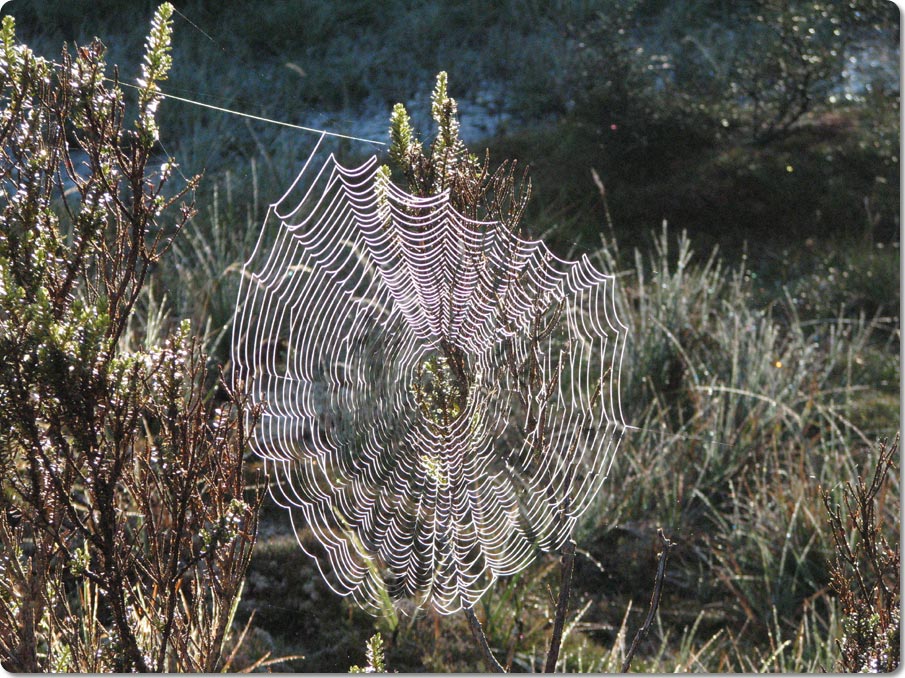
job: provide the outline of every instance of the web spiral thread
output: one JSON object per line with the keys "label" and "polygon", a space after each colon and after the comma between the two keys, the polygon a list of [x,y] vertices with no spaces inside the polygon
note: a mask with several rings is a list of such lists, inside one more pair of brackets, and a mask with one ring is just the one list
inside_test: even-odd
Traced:
{"label": "web spiral thread", "polygon": [[496,578],[521,571],[539,552],[560,548],[604,481],[625,427],[618,389],[626,329],[614,312],[614,277],[597,272],[586,257],[572,263],[555,257],[542,242],[522,239],[501,223],[472,221],[453,210],[447,193],[418,199],[383,178],[374,157],[358,168],[345,168],[331,155],[318,170],[305,169],[285,196],[270,208],[258,246],[245,266],[237,306],[233,341],[235,376],[265,409],[251,444],[268,465],[274,499],[290,510],[297,533],[307,528],[319,544],[317,563],[330,587],[374,611],[390,601],[410,600],[448,614],[473,605]]}

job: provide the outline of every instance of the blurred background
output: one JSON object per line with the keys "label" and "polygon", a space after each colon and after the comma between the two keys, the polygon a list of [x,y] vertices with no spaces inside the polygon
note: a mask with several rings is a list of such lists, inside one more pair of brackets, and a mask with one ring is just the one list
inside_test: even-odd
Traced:
{"label": "blurred background", "polygon": [[[489,149],[492,164],[512,158],[529,167],[534,191],[523,227],[564,256],[590,255],[625,283],[620,306],[634,335],[623,383],[630,417],[647,431],[627,441],[601,499],[582,527],[566,663],[572,670],[611,670],[618,645],[641,621],[652,586],[659,525],[679,543],[658,620],[635,668],[654,670],[832,670],[834,648],[845,618],[828,586],[833,542],[819,494],[864,471],[876,441],[899,429],[900,27],[897,5],[884,0],[585,0],[418,1],[176,0],[173,67],[164,92],[297,125],[386,141],[392,104],[405,103],[423,140],[433,139],[428,100],[437,71],[446,70],[458,104],[463,138],[474,153]],[[229,369],[229,335],[240,266],[250,253],[267,209],[294,179],[317,136],[176,101],[161,104],[161,158],[175,157],[184,176],[205,173],[195,197],[199,211],[153,279],[144,307],[147,317],[165,323],[188,317],[205,330],[210,355]],[[480,661],[462,621],[423,614],[390,629],[328,592],[279,511],[268,507],[240,612],[242,622],[256,612],[245,653],[305,654],[282,667],[298,671],[343,670],[362,661],[364,640],[378,627],[389,640],[388,665],[396,670],[474,670]],[[44,57],[101,38],[123,84],[135,81],[154,3],[146,0],[13,0],[2,9],[16,17],[18,37]],[[533,669],[542,653],[559,569],[552,555],[489,593],[482,612],[491,642],[519,669]],[[358,141],[332,140],[332,146],[347,165],[384,149]],[[892,534],[898,530],[898,479],[883,511]]]}

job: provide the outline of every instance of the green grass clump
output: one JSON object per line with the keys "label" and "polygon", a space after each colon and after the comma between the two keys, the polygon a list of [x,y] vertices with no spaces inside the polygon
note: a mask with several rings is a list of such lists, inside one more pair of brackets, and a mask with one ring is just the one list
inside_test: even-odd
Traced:
{"label": "green grass clump", "polygon": [[[660,526],[680,545],[674,558],[673,578],[659,615],[666,630],[694,623],[699,640],[715,653],[708,670],[789,670],[791,661],[798,671],[827,664],[829,635],[839,622],[826,589],[833,543],[819,490],[858,475],[877,436],[893,436],[900,422],[892,406],[865,417],[860,404],[885,397],[890,389],[857,363],[898,364],[899,319],[887,317],[845,317],[843,305],[836,316],[818,324],[801,320],[787,296],[762,308],[754,275],[743,265],[728,267],[716,256],[693,264],[688,238],[679,236],[677,252],[671,254],[669,233],[663,231],[648,262],[638,254],[633,267],[624,272],[624,296],[620,310],[633,331],[623,370],[623,400],[629,420],[642,429],[628,436],[613,475],[602,492],[599,510],[586,527],[589,550],[610,574],[606,596],[644,601],[646,582],[637,587],[639,559],[652,572],[655,527]],[[660,650],[665,662],[675,660],[675,645]],[[603,603],[591,618],[607,618]],[[888,521],[898,520],[889,508]]]}

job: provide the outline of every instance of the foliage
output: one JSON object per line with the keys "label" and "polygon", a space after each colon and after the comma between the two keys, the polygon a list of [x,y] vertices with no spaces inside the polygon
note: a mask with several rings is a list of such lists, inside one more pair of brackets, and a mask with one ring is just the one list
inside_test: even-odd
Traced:
{"label": "foliage", "polygon": [[842,2],[755,0],[724,8],[706,0],[689,0],[655,13],[640,0],[621,0],[575,31],[576,61],[572,72],[578,116],[628,128],[642,144],[645,126],[671,119],[694,133],[695,125],[707,124],[709,134],[734,135],[757,144],[766,144],[788,135],[805,116],[814,111],[827,110],[843,98],[839,91],[844,81],[846,61],[866,30],[893,32],[898,22],[888,3],[869,0]]}
{"label": "foliage", "polygon": [[599,10],[593,19],[573,29],[574,54],[572,67],[569,72],[570,87],[574,101],[570,117],[584,124],[593,125],[598,136],[616,132],[630,135],[635,143],[644,143],[652,122],[664,117],[663,103],[653,96],[659,74],[655,66],[661,59],[656,55],[649,54],[637,42],[640,0],[619,0],[605,11]]}
{"label": "foliage", "polygon": [[350,668],[349,673],[385,673],[386,669],[383,646],[383,641],[379,632],[368,640],[366,650],[367,665],[363,668],[356,665]]}
{"label": "foliage", "polygon": [[684,42],[688,51],[683,81],[679,85],[680,90],[701,102],[710,100],[713,114],[725,128],[734,128],[756,143],[767,143],[785,135],[810,111],[829,106],[831,93],[840,86],[849,49],[858,36],[855,17],[868,12],[872,18],[883,19],[887,13],[872,3],[826,3],[809,1],[779,2],[772,0],[759,0],[741,7],[731,14],[731,20],[691,33]]}
{"label": "foliage", "polygon": [[218,407],[209,400],[207,360],[185,322],[159,344],[149,335],[144,349],[131,333],[133,315],[149,276],[193,210],[183,203],[174,220],[170,214],[196,180],[174,194],[168,184],[176,164],[169,158],[157,171],[150,168],[157,138],[158,81],[167,75],[172,6],[164,3],[155,15],[146,49],[137,116],[128,130],[122,89],[106,75],[103,46],[97,41],[52,65],[16,42],[12,17],[4,17],[2,28],[0,168],[4,205],[0,220],[0,391],[0,455],[2,503],[0,514],[0,651],[10,671],[213,671],[220,668],[256,533],[259,496],[244,492],[243,453],[248,433],[241,394],[222,386],[224,401]]}
{"label": "foliage", "polygon": [[[415,135],[409,115],[402,104],[396,104],[391,117],[389,158],[406,181],[409,192],[417,196],[435,195],[449,189],[451,205],[464,216],[477,220],[497,221],[512,233],[520,233],[522,216],[531,193],[526,171],[520,178],[516,175],[516,162],[503,163],[494,172],[490,171],[489,152],[482,163],[475,154],[468,151],[460,136],[457,103],[447,92],[448,74],[442,71],[437,75],[435,87],[431,96],[431,115],[437,127],[437,134],[427,153]],[[392,171],[388,166],[384,171],[390,176]]]}
{"label": "foliage", "polygon": [[456,209],[475,209],[474,191],[482,184],[486,176],[476,157],[468,152],[460,137],[457,104],[447,93],[448,75],[442,70],[437,76],[435,87],[431,96],[431,115],[437,127],[437,134],[426,155],[414,132],[408,112],[401,103],[395,105],[391,117],[390,137],[391,141],[389,152],[390,158],[407,181],[410,193],[419,196],[435,195],[449,189]]}
{"label": "foliage", "polygon": [[571,62],[562,80],[569,82],[563,114],[541,126],[535,124],[491,145],[495,153],[532,159],[532,177],[544,196],[529,209],[530,220],[546,222],[560,251],[576,243],[587,250],[596,246],[604,209],[587,198],[593,188],[589,169],[594,168],[605,183],[614,220],[626,245],[641,245],[650,228],[665,219],[678,230],[700,233],[699,246],[718,243],[735,258],[746,241],[753,255],[773,257],[773,245],[794,246],[809,238],[832,242],[868,231],[883,243],[898,239],[898,147],[898,86],[895,65],[887,72],[864,68],[876,49],[889,49],[890,64],[896,63],[898,16],[892,3],[865,1],[838,3],[760,1],[730,4],[699,0],[665,3],[622,1],[601,9],[595,19],[570,26]]}
{"label": "foliage", "polygon": [[839,641],[841,655],[839,666],[843,672],[892,672],[898,669],[900,660],[900,555],[898,544],[890,544],[885,534],[883,511],[878,512],[878,505],[886,499],[888,478],[898,452],[898,439],[891,445],[881,444],[876,467],[869,485],[859,476],[854,487],[849,481],[842,489],[844,511],[834,500],[832,491],[824,492],[824,499],[834,537],[836,554],[831,570],[831,587],[839,595],[842,608],[844,636]]}
{"label": "foliage", "polygon": [[[586,2],[443,3],[436,0],[385,3],[377,13],[372,2],[266,1],[255,22],[247,22],[247,7],[234,1],[214,9],[197,0],[182,4],[169,87],[174,94],[282,120],[381,139],[383,113],[391,102],[423,99],[437,70],[446,69],[457,86],[463,139],[473,144],[480,135],[506,137],[487,141],[495,156],[530,159],[535,186],[543,191],[528,209],[540,233],[558,227],[552,242],[563,255],[577,239],[583,249],[595,248],[603,216],[588,170],[595,167],[607,186],[615,223],[625,244],[637,246],[662,219],[696,234],[697,247],[730,243],[736,255],[744,240],[763,250],[780,235],[793,242],[860,232],[866,224],[864,200],[879,219],[878,240],[896,239],[898,231],[898,13],[887,0],[822,3],[818,12],[812,2],[776,3],[705,0]],[[178,152],[184,172],[203,170],[217,179],[227,170],[237,179],[235,194],[244,200],[253,180],[247,168],[256,159],[265,201],[278,197],[268,187],[291,184],[307,142],[297,132],[175,102],[161,111],[164,146]],[[746,82],[737,72],[745,60],[767,69],[772,62],[765,50],[775,43],[769,19],[781,10],[802,17],[815,34],[806,47],[823,55],[834,101],[813,94],[810,111],[766,146],[753,144],[750,105],[730,91]],[[134,74],[138,22],[120,21],[137,9],[123,0],[50,0],[14,6],[34,43],[111,34],[110,48],[125,74]],[[362,145],[344,141],[336,145],[347,158],[370,152]],[[425,129],[430,112],[410,109],[416,124]],[[198,194],[201,209],[211,202],[212,181]],[[840,19],[839,36],[821,29],[833,17]],[[765,89],[759,96],[772,102],[783,93]],[[850,46],[844,65],[832,56]],[[177,312],[191,315],[194,310],[177,305]],[[830,63],[845,67],[830,73]]]}
{"label": "foliage", "polygon": [[[664,231],[648,263],[639,256],[627,272],[622,316],[633,329],[624,370],[624,400],[639,431],[630,436],[611,479],[619,492],[604,493],[588,549],[613,576],[588,581],[589,592],[604,586],[610,596],[639,595],[636,563],[658,522],[680,545],[672,563],[682,572],[667,588],[660,615],[666,629],[681,628],[681,619],[690,621],[731,670],[788,669],[793,645],[782,640],[810,633],[813,623],[829,630],[837,617],[826,593],[833,542],[830,526],[823,520],[818,485],[851,474],[872,437],[893,432],[899,420],[876,409],[867,419],[856,418],[855,403],[875,393],[892,392],[895,385],[881,385],[872,372],[860,370],[858,364],[898,353],[898,326],[895,319],[835,316],[815,322],[798,317],[791,300],[779,298],[766,306],[758,299],[756,274],[742,266],[727,269],[715,253],[702,263],[693,263],[687,240],[681,236],[677,252]],[[829,665],[818,641],[796,648],[799,670]],[[750,649],[733,658],[737,646],[772,648],[759,656]],[[895,500],[886,509],[887,520],[896,521]],[[698,622],[695,617],[702,607],[710,612]],[[602,612],[593,608],[587,617],[594,621]]]}

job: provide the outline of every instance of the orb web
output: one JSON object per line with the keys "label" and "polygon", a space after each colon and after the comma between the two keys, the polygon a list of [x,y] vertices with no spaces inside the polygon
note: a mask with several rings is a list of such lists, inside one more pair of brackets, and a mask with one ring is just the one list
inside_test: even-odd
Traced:
{"label": "orb web", "polygon": [[616,316],[613,277],[597,271],[585,256],[577,261],[559,260],[542,242],[523,239],[499,222],[470,220],[452,208],[448,192],[424,199],[407,194],[384,177],[374,157],[356,168],[345,168],[331,154],[316,171],[311,158],[289,191],[270,208],[256,250],[245,265],[237,305],[233,339],[235,377],[264,409],[252,441],[253,451],[266,461],[274,499],[290,511],[297,535],[306,529],[321,547],[309,549],[330,587],[372,611],[402,599],[448,614],[473,605],[496,578],[521,571],[541,552],[560,548],[605,479],[625,427],[617,386],[627,329]]}

